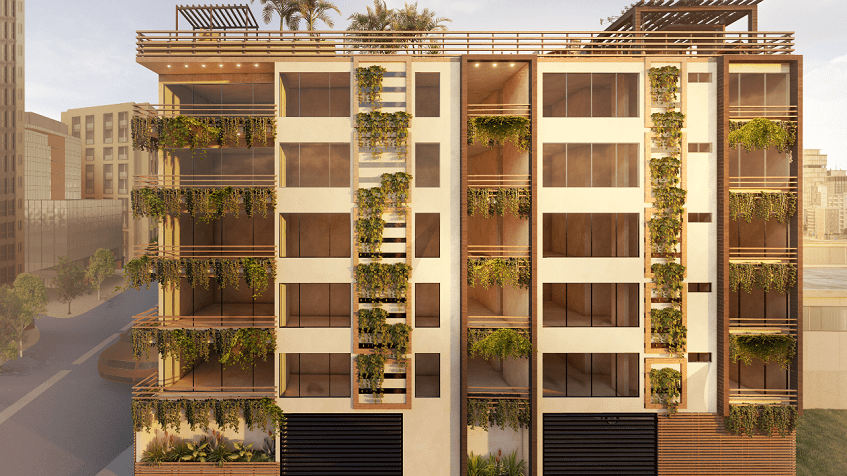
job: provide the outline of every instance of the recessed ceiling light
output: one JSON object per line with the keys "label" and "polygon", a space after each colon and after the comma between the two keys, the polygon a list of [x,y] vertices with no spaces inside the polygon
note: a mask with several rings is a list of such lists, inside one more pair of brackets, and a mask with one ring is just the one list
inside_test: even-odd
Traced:
{"label": "recessed ceiling light", "polygon": [[183,66],[187,68],[188,68],[188,67],[187,63],[186,65]]}
{"label": "recessed ceiling light", "polygon": [[516,65],[513,63],[511,63],[510,66],[513,67]]}
{"label": "recessed ceiling light", "polygon": [[167,65],[168,68],[172,67],[170,66],[172,65]]}
{"label": "recessed ceiling light", "polygon": [[237,67],[240,67],[242,65],[238,64],[237,63]]}
{"label": "recessed ceiling light", "polygon": [[204,68],[207,66],[204,64],[200,66],[204,67],[202,68]]}
{"label": "recessed ceiling light", "polygon": [[223,64],[220,64],[219,67],[223,67]]}
{"label": "recessed ceiling light", "polygon": [[257,67],[260,65],[258,64],[256,64],[253,66]]}
{"label": "recessed ceiling light", "polygon": [[481,64],[477,63],[476,62],[475,67],[479,67],[480,65]]}
{"label": "recessed ceiling light", "polygon": [[495,67],[497,66],[497,63],[492,63],[492,66]]}

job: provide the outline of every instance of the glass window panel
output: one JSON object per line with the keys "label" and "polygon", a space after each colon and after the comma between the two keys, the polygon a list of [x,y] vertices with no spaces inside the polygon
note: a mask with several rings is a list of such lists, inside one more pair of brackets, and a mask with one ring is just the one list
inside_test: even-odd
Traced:
{"label": "glass window panel", "polygon": [[638,144],[617,144],[617,168],[616,187],[638,187]]}
{"label": "glass window panel", "polygon": [[299,73],[283,73],[280,75],[281,85],[280,90],[281,114],[286,117],[300,117],[300,106]]}
{"label": "glass window panel", "polygon": [[415,353],[415,398],[440,398],[440,354],[436,353]]}
{"label": "glass window panel", "polygon": [[[570,213],[572,214],[565,214],[566,226],[562,231],[562,235],[559,239],[566,242],[567,253],[566,256],[571,257],[591,257],[591,214]],[[553,241],[557,241],[555,237]]]}
{"label": "glass window panel", "polygon": [[616,108],[616,117],[639,117],[639,100],[638,74],[632,73],[620,73],[616,75],[617,88],[616,99],[617,103]]}
{"label": "glass window panel", "polygon": [[415,175],[414,179],[416,187],[440,187],[440,143],[415,143]]}
{"label": "glass window panel", "polygon": [[615,117],[615,106],[616,102],[615,97],[616,92],[615,83],[615,73],[595,73],[591,75],[592,84],[591,107],[591,117]]}
{"label": "glass window panel", "polygon": [[330,73],[300,73],[300,117],[326,117],[330,116],[330,103],[329,99],[330,79]]}
{"label": "glass window panel", "polygon": [[329,73],[330,81],[329,101],[330,107],[329,117],[350,117],[351,86],[351,77],[350,73]]}
{"label": "glass window panel", "polygon": [[591,383],[592,381],[592,397],[611,397],[616,396],[616,392],[614,388],[615,383],[612,373],[612,369],[614,367],[615,354],[605,353],[596,353],[591,354],[592,368]]}
{"label": "glass window panel", "polygon": [[567,75],[567,117],[591,117],[591,73],[571,73]]}
{"label": "glass window panel", "polygon": [[300,327],[329,327],[329,293],[330,289],[329,284],[319,283],[303,283],[299,285],[300,289]]}
{"label": "glass window panel", "polygon": [[300,353],[300,396],[305,397],[330,397],[329,362],[329,354],[324,354]]}
{"label": "glass window panel", "polygon": [[785,73],[775,74],[771,73],[765,75],[766,79],[766,100],[767,106],[785,106],[789,105],[789,75]]}
{"label": "glass window panel", "polygon": [[566,152],[567,144],[559,144],[545,143],[543,146],[543,187],[563,187],[567,186],[566,178],[567,176],[566,171],[567,159]]}
{"label": "glass window panel", "polygon": [[334,213],[329,215],[330,220],[329,237],[329,257],[340,258],[351,257],[351,226],[349,213]]}
{"label": "glass window panel", "polygon": [[738,106],[739,104],[740,74],[736,73],[729,73],[728,86],[729,106]]}
{"label": "glass window panel", "polygon": [[567,73],[543,73],[543,117],[567,117],[567,112],[566,107],[567,77]]}
{"label": "glass window panel", "polygon": [[415,74],[415,117],[440,117],[440,73],[436,72],[419,72]]}
{"label": "glass window panel", "polygon": [[330,305],[330,327],[350,328],[351,324],[351,285],[348,283],[334,283],[330,285],[330,293],[329,297]]}
{"label": "glass window panel", "polygon": [[330,360],[330,386],[331,390],[330,397],[351,397],[351,358],[349,354],[341,353],[333,353],[329,354]]}
{"label": "glass window panel", "polygon": [[592,327],[600,327],[613,326],[615,321],[615,315],[616,308],[613,304],[616,298],[615,291],[616,284],[610,283],[595,283],[591,285],[592,305]]}
{"label": "glass window panel", "polygon": [[415,256],[418,258],[438,258],[440,255],[440,213],[415,213]]}
{"label": "glass window panel", "polygon": [[740,76],[740,106],[764,106],[764,96],[765,88],[764,79],[765,75],[758,73],[745,73]]}
{"label": "glass window panel", "polygon": [[330,156],[329,187],[350,188],[350,160],[351,152],[349,143],[330,143]]}
{"label": "glass window panel", "polygon": [[425,327],[436,328],[440,327],[440,283],[416,283],[414,292],[415,306],[415,327]]}
{"label": "glass window panel", "polygon": [[566,354],[567,397],[591,397],[591,354],[580,354],[570,353]]}
{"label": "glass window panel", "polygon": [[567,187],[591,187],[591,144],[567,144]]}
{"label": "glass window panel", "polygon": [[328,143],[302,143],[300,146],[300,187],[327,187],[329,183],[330,156]]}
{"label": "glass window panel", "polygon": [[591,169],[592,178],[591,187],[611,187],[615,186],[616,166],[616,146],[613,144],[592,144],[592,156]]}
{"label": "glass window panel", "polygon": [[591,215],[591,246],[592,250],[591,257],[613,257],[616,255],[615,250],[615,214],[603,213]]}

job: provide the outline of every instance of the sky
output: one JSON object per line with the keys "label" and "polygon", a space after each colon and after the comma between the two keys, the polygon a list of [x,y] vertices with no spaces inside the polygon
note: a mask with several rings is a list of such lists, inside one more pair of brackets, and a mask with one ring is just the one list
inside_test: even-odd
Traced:
{"label": "sky", "polygon": [[[191,4],[185,0],[150,0],[134,1],[78,0],[72,1],[26,0],[25,23],[26,110],[59,120],[61,112],[69,109],[126,102],[157,102],[156,75],[135,62],[135,30],[173,30],[175,26],[175,4]],[[843,0],[765,0],[759,6],[759,31],[795,32],[796,54],[804,55],[804,148],[819,149],[829,156],[829,168],[847,168],[847,56],[847,2]],[[487,30],[599,31],[605,28],[599,19],[618,14],[634,0],[525,0],[520,2],[500,0],[418,0],[419,9],[426,7],[451,20],[447,25],[450,30]],[[336,30],[346,29],[351,13],[364,11],[374,0],[336,0],[342,15],[333,15]],[[262,29],[278,29],[278,19],[266,25],[262,22],[260,0],[255,0],[251,7]],[[403,0],[385,0],[389,7],[403,7]],[[745,19],[730,29],[747,28]]]}

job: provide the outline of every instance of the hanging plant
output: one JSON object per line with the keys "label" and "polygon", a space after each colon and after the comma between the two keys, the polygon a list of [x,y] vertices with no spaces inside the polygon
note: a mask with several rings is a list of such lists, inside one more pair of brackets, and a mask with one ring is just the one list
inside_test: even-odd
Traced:
{"label": "hanging plant", "polygon": [[728,145],[734,149],[742,147],[747,151],[762,150],[774,147],[781,153],[791,153],[791,146],[796,142],[796,124],[792,122],[778,121],[773,121],[763,118],[758,118],[748,121],[729,121]]}
{"label": "hanging plant", "polygon": [[376,187],[372,188],[360,188],[357,192],[356,202],[362,216],[374,218],[381,218],[384,212],[386,200],[384,196],[385,193],[382,187]]}
{"label": "hanging plant", "polygon": [[203,271],[204,267],[212,272],[219,287],[234,286],[238,288],[240,268],[244,268],[246,282],[255,290],[254,299],[266,290],[269,283],[274,282],[276,278],[276,263],[274,258],[244,258],[197,260],[190,258],[173,259],[169,258],[151,257],[146,255],[129,261],[125,267],[126,288],[140,289],[142,285],[148,286],[153,281],[157,281],[163,286],[172,286],[178,289],[182,274],[184,269],[190,285],[194,287],[199,285],[208,286],[208,279],[203,277]]}
{"label": "hanging plant", "polygon": [[243,123],[242,119],[238,117],[221,117],[219,124],[219,134],[218,141],[221,146],[229,146],[233,147],[237,146],[239,142],[240,128]]}
{"label": "hanging plant", "polygon": [[650,234],[652,252],[667,256],[677,252],[677,246],[679,245],[682,228],[682,221],[678,215],[660,216],[651,217],[651,219],[648,223]]}
{"label": "hanging plant", "polygon": [[131,131],[132,145],[134,150],[150,151],[154,152],[158,150],[158,135],[160,118],[153,116],[138,116],[131,119]]}
{"label": "hanging plant", "polygon": [[[386,320],[388,316],[388,312],[380,308],[375,308],[373,309],[360,309],[358,312],[358,323],[360,336],[363,335],[377,336],[383,333],[387,325]],[[379,337],[369,337],[372,343]]]}
{"label": "hanging plant", "polygon": [[467,425],[472,429],[479,427],[487,432],[489,427],[490,419],[490,411],[489,404],[490,400],[486,399],[469,398],[467,401]]}
{"label": "hanging plant", "polygon": [[161,400],[137,399],[132,399],[131,404],[131,412],[134,432],[139,432],[143,430],[149,433],[152,428],[154,413],[156,409],[156,402]]}
{"label": "hanging plant", "polygon": [[657,286],[657,292],[662,296],[669,299],[677,299],[681,296],[683,278],[685,271],[685,267],[677,263],[667,263],[665,264],[657,263],[651,265],[651,270],[654,275],[653,281]]}
{"label": "hanging plant", "polygon": [[687,338],[687,331],[686,327],[682,325],[683,316],[681,310],[671,307],[667,308],[657,309],[650,309],[651,333],[660,335],[660,342],[667,344],[669,353],[676,356],[681,356],[685,353]]}
{"label": "hanging plant", "polygon": [[684,211],[684,207],[686,200],[687,191],[679,187],[667,186],[653,189],[654,203],[657,208],[667,214],[672,214],[681,215]]}
{"label": "hanging plant", "polygon": [[503,359],[508,357],[517,358],[530,358],[535,350],[526,331],[504,328],[495,330],[487,329],[476,329],[470,328],[468,332],[468,353],[471,358],[479,356],[485,359],[496,357]]}
{"label": "hanging plant", "polygon": [[244,270],[245,281],[247,285],[253,289],[253,298],[255,299],[265,292],[268,286],[269,281],[274,281],[270,279],[269,268],[264,260],[255,258],[244,258],[240,260]]}
{"label": "hanging plant", "polygon": [[478,213],[486,219],[492,215],[503,216],[508,212],[517,218],[528,219],[531,213],[531,195],[529,190],[525,188],[475,188],[469,187],[467,191],[467,211],[469,216],[474,216]]}
{"label": "hanging plant", "polygon": [[663,67],[653,67],[648,70],[648,75],[650,82],[651,92],[651,96],[654,103],[661,103],[670,104],[675,102],[677,93],[679,88],[678,84],[680,75],[680,68],[673,66],[665,66]]}
{"label": "hanging plant", "polygon": [[730,214],[731,219],[736,220],[743,218],[749,224],[754,216],[766,220],[773,216],[781,223],[785,223],[796,214],[797,197],[796,193],[776,192],[730,192],[729,198]]}
{"label": "hanging plant", "polygon": [[757,202],[756,198],[757,194],[753,193],[730,192],[729,197],[730,218],[733,220],[737,220],[742,217],[747,223],[751,222],[757,207]]}
{"label": "hanging plant", "polygon": [[679,158],[672,156],[665,156],[667,157],[655,158],[650,159],[651,178],[651,182],[654,188],[663,187],[675,187],[679,185],[680,179],[681,162]]}
{"label": "hanging plant", "polygon": [[373,298],[396,298],[401,299],[405,298],[409,287],[408,283],[412,268],[404,263],[389,264],[377,263],[359,264],[356,268],[356,280],[360,297]]}
{"label": "hanging plant", "polygon": [[406,361],[403,357],[408,354],[410,349],[412,327],[404,323],[396,323],[398,324],[388,325],[384,328],[382,338],[385,351],[387,351],[391,358],[396,360],[400,363],[401,368],[405,368]]}
{"label": "hanging plant", "polygon": [[124,271],[126,283],[126,287],[140,290],[142,285],[148,290],[150,284],[157,279],[151,265],[151,258],[145,255],[128,261],[124,267]]}
{"label": "hanging plant", "polygon": [[193,158],[197,150],[202,150],[208,147],[212,140],[217,138],[220,132],[215,125],[216,120],[209,118],[183,116],[178,116],[161,118],[161,123],[158,148],[190,148]]}
{"label": "hanging plant", "polygon": [[381,354],[363,354],[356,356],[355,361],[357,372],[357,379],[360,388],[369,388],[373,393],[373,398],[379,402],[381,402],[384,395],[382,388],[384,380],[386,357]]}
{"label": "hanging plant", "polygon": [[376,253],[375,259],[379,259],[379,255],[383,239],[383,231],[386,223],[381,217],[371,217],[369,218],[359,218],[356,222],[355,227],[359,245],[359,251],[367,253]]}
{"label": "hanging plant", "polygon": [[244,371],[252,368],[260,357],[263,361],[267,361],[267,356],[275,351],[276,347],[276,335],[274,330],[268,329],[242,328],[236,331],[234,336],[227,347],[218,349],[220,356],[219,360],[222,365],[227,366],[238,363]]}
{"label": "hanging plant", "polygon": [[469,398],[467,402],[467,424],[472,429],[479,427],[487,431],[490,426],[497,426],[504,430],[509,428],[516,432],[522,428],[530,428],[531,414],[527,405],[519,399],[501,399],[497,400],[491,399]]}
{"label": "hanging plant", "polygon": [[209,288],[209,275],[212,264],[211,260],[205,260],[189,258],[186,258],[182,261],[184,262],[186,277],[189,285],[193,288],[201,287],[208,290]]}
{"label": "hanging plant", "polygon": [[255,425],[272,434],[277,434],[286,426],[287,420],[282,409],[278,407],[273,399],[265,397],[260,399],[235,399],[179,400],[157,399],[153,400],[137,399],[132,400],[132,414],[134,431],[138,432],[142,430],[151,431],[154,416],[164,431],[179,430],[181,412],[185,412],[186,418],[192,430],[197,426],[208,432],[211,413],[216,424],[224,431],[227,427],[237,432],[240,426],[239,413],[244,414],[245,421],[251,430]]}
{"label": "hanging plant", "polygon": [[766,405],[762,406],[752,405],[730,405],[729,415],[725,417],[725,427],[728,433],[739,435],[745,434],[752,438],[755,427],[762,435],[772,436],[774,428],[783,439],[796,429],[797,419],[797,408],[790,405]]}
{"label": "hanging plant", "polygon": [[266,147],[269,143],[268,138],[270,136],[270,143],[274,142],[276,135],[276,121],[274,117],[260,116],[250,116],[243,119],[243,124],[245,136],[245,141],[248,149],[252,148],[256,143]]}
{"label": "hanging plant", "polygon": [[531,270],[529,260],[524,258],[468,258],[467,273],[467,285],[474,288],[478,282],[485,290],[494,285],[502,287],[507,284],[517,289],[527,289],[531,283]]}
{"label": "hanging plant", "polygon": [[680,403],[681,389],[681,373],[675,369],[669,368],[663,368],[661,369],[651,369],[650,374],[651,393],[652,403],[657,403],[661,404],[668,409],[670,415],[675,414]]}
{"label": "hanging plant", "polygon": [[384,113],[377,111],[367,113],[358,113],[356,119],[357,140],[360,148],[370,148],[374,157],[378,157],[388,148],[396,148],[399,157],[405,158],[407,146],[408,130],[412,115],[406,112]]}
{"label": "hanging plant", "polygon": [[521,151],[528,151],[531,147],[531,122],[529,118],[518,116],[476,116],[468,119],[467,128],[467,145],[472,145],[476,142],[491,147],[509,142]]}
{"label": "hanging plant", "polygon": [[375,65],[368,67],[360,67],[356,68],[357,95],[359,103],[369,103],[375,109],[379,109],[379,103],[381,99],[381,94],[383,87],[383,76],[386,71],[384,67]]}
{"label": "hanging plant", "polygon": [[680,112],[674,111],[669,111],[662,113],[653,113],[651,116],[653,123],[652,131],[654,132],[653,141],[656,146],[663,149],[678,151],[682,138],[682,129],[685,115]]}
{"label": "hanging plant", "polygon": [[405,207],[408,199],[412,177],[409,173],[399,172],[393,174],[385,173],[381,175],[381,186],[383,193],[382,197],[386,202],[393,203],[395,207]]}
{"label": "hanging plant", "polygon": [[773,290],[785,294],[796,285],[797,277],[797,268],[795,264],[787,263],[729,263],[730,290],[737,293],[739,289],[751,294],[754,283],[759,288],[766,292]]}
{"label": "hanging plant", "polygon": [[788,368],[796,354],[796,340],[793,336],[785,334],[730,334],[730,358],[734,364],[740,359],[745,365],[751,365],[753,357],[766,364],[770,362],[779,363],[783,370]]}

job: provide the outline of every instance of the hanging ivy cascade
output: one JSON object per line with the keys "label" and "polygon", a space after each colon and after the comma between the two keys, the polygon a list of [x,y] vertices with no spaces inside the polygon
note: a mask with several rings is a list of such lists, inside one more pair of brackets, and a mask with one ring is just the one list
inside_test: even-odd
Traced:
{"label": "hanging ivy cascade", "polygon": [[501,116],[478,116],[469,118],[467,125],[467,145],[472,145],[476,142],[486,146],[491,147],[509,142],[521,151],[528,151],[531,147],[531,120],[527,117],[507,115]]}
{"label": "hanging ivy cascade", "polygon": [[134,432],[145,431],[149,433],[154,423],[158,423],[161,429],[179,431],[181,424],[181,414],[184,414],[192,431],[197,427],[208,431],[210,421],[214,421],[222,431],[229,427],[232,431],[239,431],[239,412],[243,417],[249,430],[257,427],[266,432],[276,434],[286,425],[286,418],[281,408],[270,398],[259,399],[208,399],[204,400],[184,399],[175,400],[161,399],[133,399],[131,405]]}

